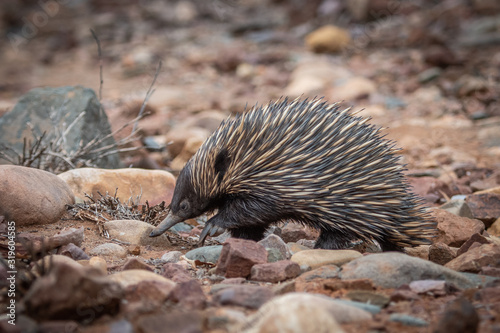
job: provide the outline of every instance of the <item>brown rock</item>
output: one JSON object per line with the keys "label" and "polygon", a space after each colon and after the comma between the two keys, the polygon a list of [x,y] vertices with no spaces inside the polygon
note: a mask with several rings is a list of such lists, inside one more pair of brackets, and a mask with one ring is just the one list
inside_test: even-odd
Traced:
{"label": "brown rock", "polygon": [[256,264],[267,263],[267,252],[263,246],[253,241],[243,239],[229,238],[224,244],[221,254],[217,263],[216,274],[223,275],[227,278],[236,277],[246,277],[250,275],[252,266]]}
{"label": "brown rock", "polygon": [[498,237],[500,237],[500,218],[498,218],[487,230],[487,232],[491,235]]}
{"label": "brown rock", "polygon": [[438,326],[434,331],[434,333],[448,333],[452,332],[471,333],[476,333],[479,325],[479,317],[473,305],[469,301],[464,298],[459,298],[448,305],[442,317],[439,321]]}
{"label": "brown rock", "polygon": [[196,280],[192,279],[185,282],[179,282],[172,291],[169,297],[169,299],[176,303],[178,303],[182,306],[191,309],[203,309],[206,303],[206,297],[202,289],[200,283]]}
{"label": "brown rock", "polygon": [[63,180],[69,185],[75,196],[81,200],[85,200],[85,193],[91,195],[95,198],[101,198],[98,193],[114,195],[116,191],[116,196],[122,202],[126,202],[130,199],[142,204],[147,200],[150,205],[156,205],[164,201],[168,204],[170,203],[175,185],[175,178],[171,173],[161,170],[150,170],[129,168],[108,170],[95,168],[81,168],[71,170],[58,175]]}
{"label": "brown rock", "polygon": [[500,194],[490,193],[485,193],[483,194],[472,194],[466,197],[466,202],[470,209],[474,218],[483,221],[486,227],[491,226],[496,219],[500,217]]}
{"label": "brown rock", "polygon": [[152,311],[163,305],[175,287],[173,283],[165,283],[161,281],[145,280],[137,283],[129,285],[126,289],[125,292],[126,305],[125,312],[135,314],[139,312],[145,312]]}
{"label": "brown rock", "polygon": [[449,196],[453,193],[449,188],[447,184],[441,180],[437,179],[433,177],[407,177],[408,181],[412,189],[412,192],[423,198],[425,198],[427,202],[435,203],[441,198],[443,197],[442,192]]}
{"label": "brown rock", "polygon": [[353,301],[371,304],[382,307],[384,307],[390,303],[390,297],[382,294],[371,291],[361,290],[352,290],[347,293],[346,296]]}
{"label": "brown rock", "polygon": [[59,254],[67,256],[73,259],[74,260],[87,260],[91,258],[79,247],[72,243],[70,243],[60,247],[57,252],[57,254]]}
{"label": "brown rock", "polygon": [[445,281],[443,280],[418,280],[416,281],[412,281],[409,285],[410,290],[418,294],[430,294],[439,296],[443,296],[457,290],[457,289]]}
{"label": "brown rock", "polygon": [[230,286],[214,293],[213,298],[214,301],[222,305],[232,305],[241,306],[252,309],[256,309],[269,300],[273,297],[273,292],[268,288],[260,286],[248,285],[233,285],[235,286]]}
{"label": "brown rock", "polygon": [[487,267],[482,267],[480,273],[482,275],[486,275],[500,278],[500,267],[491,267],[485,266]]}
{"label": "brown rock", "polygon": [[346,30],[332,25],[328,25],[320,28],[312,32],[306,36],[305,41],[308,48],[314,52],[319,53],[335,53],[340,51],[346,48],[350,44],[351,40],[350,33]]}
{"label": "brown rock", "polygon": [[483,245],[470,249],[466,252],[460,256],[447,263],[445,266],[446,267],[453,269],[457,271],[477,273],[480,272],[482,267],[491,265],[492,266],[498,265],[498,258],[500,258],[500,246],[495,244],[483,244]]}
{"label": "brown rock", "polygon": [[289,222],[282,228],[281,237],[285,243],[292,242],[296,242],[302,239],[306,239],[315,240],[319,236],[319,232],[315,230],[301,224],[297,223],[293,223]]}
{"label": "brown rock", "polygon": [[477,233],[473,235],[458,249],[457,253],[457,257],[468,251],[475,243],[482,244],[488,244],[492,242],[485,237]]}
{"label": "brown rock", "polygon": [[182,266],[176,263],[166,263],[166,264],[162,266],[161,273],[161,275],[177,283],[186,282],[193,279],[188,271]]}
{"label": "brown rock", "polygon": [[153,272],[154,270],[153,268],[137,258],[131,257],[132,258],[128,258],[122,267],[122,270],[141,269],[151,271]]}
{"label": "brown rock", "polygon": [[296,263],[289,260],[283,260],[271,263],[258,264],[254,265],[251,269],[251,273],[250,278],[251,280],[275,283],[298,276],[301,272],[300,266]]}
{"label": "brown rock", "polygon": [[406,289],[397,289],[391,294],[390,299],[391,302],[410,301],[416,300],[420,298],[416,293],[410,290]]}
{"label": "brown rock", "polygon": [[178,154],[179,155],[188,139],[196,139],[199,141],[204,141],[209,137],[210,133],[207,129],[196,127],[187,128],[183,127],[175,128],[168,132],[166,136],[166,142],[171,142],[168,148],[170,155],[175,158]]}
{"label": "brown rock", "polygon": [[99,270],[93,267],[85,267],[78,264],[69,264],[62,261],[53,261],[51,271],[46,275],[36,279],[23,300],[26,307],[26,313],[39,320],[58,319],[92,320],[104,314],[114,315],[118,313],[123,295],[123,290],[118,283],[112,281]]}
{"label": "brown rock", "polygon": [[66,205],[74,204],[74,196],[69,187],[54,174],[38,169],[19,166],[7,165],[0,165],[0,215],[3,215],[7,221],[15,221],[17,226],[36,224],[40,225],[57,222],[66,210]]}
{"label": "brown rock", "polygon": [[460,217],[440,209],[435,209],[431,212],[437,224],[437,235],[433,240],[434,244],[440,242],[453,247],[459,247],[469,239],[474,233],[482,233],[484,230],[484,225],[481,221],[474,219],[469,219],[464,217]]}
{"label": "brown rock", "polygon": [[432,244],[429,248],[429,260],[433,262],[441,265],[445,265],[448,262],[456,258],[457,254],[457,250],[455,248],[455,250],[451,248],[447,245],[443,243],[434,243],[436,244]]}

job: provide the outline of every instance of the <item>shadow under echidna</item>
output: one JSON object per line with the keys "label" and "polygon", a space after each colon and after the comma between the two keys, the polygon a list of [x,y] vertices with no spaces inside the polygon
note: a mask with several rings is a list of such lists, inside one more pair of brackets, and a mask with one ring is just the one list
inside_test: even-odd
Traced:
{"label": "shadow under echidna", "polygon": [[283,99],[264,106],[257,106],[245,113],[223,122],[187,163],[179,175],[168,215],[164,221],[152,231],[150,236],[158,236],[179,222],[212,211],[218,212],[206,224],[200,238],[200,242],[220,228],[228,229],[233,237],[260,240],[268,227],[280,221],[293,220],[315,228],[321,232],[314,247],[328,249],[347,248],[360,239],[370,243],[376,241],[383,250],[401,250],[405,247],[427,244],[434,233],[435,225],[416,196],[411,193],[402,173],[403,167],[400,163],[394,143],[380,136],[380,128],[367,124],[368,118],[359,117],[339,108],[338,104],[329,104],[320,99],[290,101]]}

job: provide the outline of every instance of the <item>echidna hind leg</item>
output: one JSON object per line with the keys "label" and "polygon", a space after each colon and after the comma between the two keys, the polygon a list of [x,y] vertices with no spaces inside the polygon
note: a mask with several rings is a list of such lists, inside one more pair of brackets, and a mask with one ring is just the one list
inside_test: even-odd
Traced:
{"label": "echidna hind leg", "polygon": [[314,248],[319,249],[344,249],[351,248],[355,241],[357,237],[350,235],[343,234],[330,230],[321,229],[320,235],[316,241]]}
{"label": "echidna hind leg", "polygon": [[255,241],[259,241],[264,238],[264,234],[267,229],[267,227],[256,226],[253,226],[249,227],[242,227],[231,229],[229,229],[230,233],[231,233],[232,237],[246,239],[254,240]]}

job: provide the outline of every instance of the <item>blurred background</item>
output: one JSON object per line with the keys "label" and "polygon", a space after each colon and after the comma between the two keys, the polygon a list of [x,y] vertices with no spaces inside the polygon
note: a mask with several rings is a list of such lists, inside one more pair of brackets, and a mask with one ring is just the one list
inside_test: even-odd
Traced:
{"label": "blurred background", "polygon": [[[445,191],[449,195],[471,191],[471,181],[488,179],[500,165],[500,4],[497,0],[414,1],[366,0],[349,1],[345,0],[198,0],[188,1],[138,0],[107,1],[87,0],[51,0],[31,1],[13,0],[0,3],[0,27],[3,37],[0,55],[0,116],[11,110],[22,95],[34,88],[82,85],[98,92],[100,88],[99,59],[96,42],[89,29],[94,30],[100,41],[102,50],[103,81],[101,102],[114,130],[136,117],[160,61],[162,66],[147,106],[148,116],[139,122],[141,138],[135,145],[149,147],[121,156],[124,165],[178,170],[225,117],[257,104],[263,104],[284,96],[323,97],[328,102],[339,102],[373,118],[372,123],[388,128],[388,137],[397,141],[410,174],[432,176],[434,185],[454,187]],[[472,170],[481,176],[476,179],[456,180]],[[491,181],[484,189],[498,183],[498,174]]]}

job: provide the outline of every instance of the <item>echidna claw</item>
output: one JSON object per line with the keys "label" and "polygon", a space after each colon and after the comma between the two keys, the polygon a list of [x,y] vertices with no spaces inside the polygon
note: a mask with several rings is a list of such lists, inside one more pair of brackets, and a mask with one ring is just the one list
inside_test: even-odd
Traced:
{"label": "echidna claw", "polygon": [[203,245],[205,240],[208,235],[212,237],[213,236],[218,232],[223,231],[223,229],[211,223],[207,223],[204,228],[200,235],[199,245]]}

